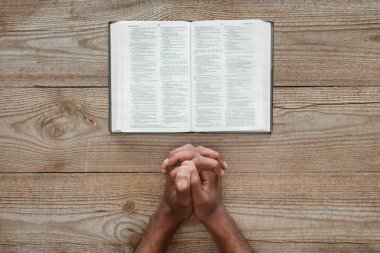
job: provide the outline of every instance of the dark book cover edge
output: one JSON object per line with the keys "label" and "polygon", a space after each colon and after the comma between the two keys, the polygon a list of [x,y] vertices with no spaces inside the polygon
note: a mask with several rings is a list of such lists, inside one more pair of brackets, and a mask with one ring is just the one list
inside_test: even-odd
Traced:
{"label": "dark book cover edge", "polygon": [[271,88],[270,107],[271,107],[270,112],[270,135],[273,131],[273,82],[274,64],[274,23],[273,21],[269,21],[270,24],[271,22],[271,67],[270,80],[271,84],[270,90]]}
{"label": "dark book cover edge", "polygon": [[109,132],[112,133],[112,106],[111,87],[111,24],[118,22],[116,21],[111,21],[109,22],[108,23],[108,82],[109,90],[108,94],[109,96],[108,100],[109,106],[109,118],[108,122]]}

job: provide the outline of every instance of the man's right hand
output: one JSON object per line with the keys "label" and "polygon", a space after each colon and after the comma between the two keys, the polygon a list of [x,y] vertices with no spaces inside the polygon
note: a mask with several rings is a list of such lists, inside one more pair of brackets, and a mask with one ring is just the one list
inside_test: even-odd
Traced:
{"label": "man's right hand", "polygon": [[191,194],[193,201],[193,211],[195,218],[203,224],[206,225],[211,222],[218,221],[217,215],[223,215],[226,210],[225,210],[222,197],[221,185],[221,178],[216,175],[213,171],[207,170],[201,170],[199,174],[198,171],[193,161],[186,161],[182,163],[182,166],[186,166],[190,171],[190,176]]}
{"label": "man's right hand", "polygon": [[190,169],[190,190],[193,203],[193,213],[196,219],[202,223],[214,238],[220,253],[251,253],[251,250],[239,231],[232,218],[226,210],[223,203],[221,187],[221,177],[219,177],[213,172],[209,170],[201,170],[200,175],[193,161],[184,161],[181,166],[181,167]]}

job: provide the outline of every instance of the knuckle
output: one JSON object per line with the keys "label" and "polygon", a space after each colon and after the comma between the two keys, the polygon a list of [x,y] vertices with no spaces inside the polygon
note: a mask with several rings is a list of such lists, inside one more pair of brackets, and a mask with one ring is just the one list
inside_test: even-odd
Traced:
{"label": "knuckle", "polygon": [[195,149],[197,153],[197,154],[201,154],[201,153],[204,148],[203,146],[199,146],[195,148]]}
{"label": "knuckle", "polygon": [[197,162],[201,164],[204,162],[205,158],[203,156],[199,155],[198,154],[195,158],[195,162]]}
{"label": "knuckle", "polygon": [[190,152],[192,157],[194,157],[198,155],[198,152],[196,150],[192,149]]}
{"label": "knuckle", "polygon": [[186,160],[187,161],[183,161],[182,164],[184,166],[190,167],[192,165],[192,161]]}
{"label": "knuckle", "polygon": [[172,159],[174,157],[175,153],[176,152],[173,151],[169,152],[169,153],[167,157],[168,159]]}
{"label": "knuckle", "polygon": [[189,143],[188,143],[184,145],[184,147],[189,148],[193,148],[193,145]]}
{"label": "knuckle", "polygon": [[175,175],[177,171],[178,170],[174,169],[170,172],[169,177],[173,179],[174,177],[175,179]]}

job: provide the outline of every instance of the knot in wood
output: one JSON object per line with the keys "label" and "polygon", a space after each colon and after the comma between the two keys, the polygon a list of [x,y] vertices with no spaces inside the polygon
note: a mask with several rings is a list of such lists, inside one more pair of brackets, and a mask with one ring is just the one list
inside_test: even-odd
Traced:
{"label": "knot in wood", "polygon": [[134,211],[135,205],[134,201],[127,201],[122,207],[123,211],[124,211],[128,213],[132,213]]}
{"label": "knot in wood", "polygon": [[76,105],[73,101],[65,99],[60,102],[56,110],[51,110],[52,114],[45,118],[41,122],[41,130],[43,135],[49,139],[56,140],[61,140],[65,139],[72,138],[77,135],[90,130],[97,126],[97,123],[95,119],[86,116],[86,114],[82,111],[80,107]]}
{"label": "knot in wood", "polygon": [[117,240],[122,243],[126,243],[134,245],[137,244],[140,240],[142,236],[143,232],[142,228],[132,222],[121,222],[116,225],[114,233]]}
{"label": "knot in wood", "polygon": [[65,100],[61,102],[60,111],[61,113],[69,115],[75,115],[77,113],[78,109],[76,105],[71,101],[67,100]]}

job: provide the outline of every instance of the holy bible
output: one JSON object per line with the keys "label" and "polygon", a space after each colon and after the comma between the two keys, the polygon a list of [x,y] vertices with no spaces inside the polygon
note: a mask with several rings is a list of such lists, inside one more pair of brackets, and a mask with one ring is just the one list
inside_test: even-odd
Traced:
{"label": "holy bible", "polygon": [[273,23],[259,20],[213,20],[211,21],[122,21],[110,23],[109,29],[110,51],[110,132],[116,132],[232,132],[272,132],[272,75],[273,41]]}

